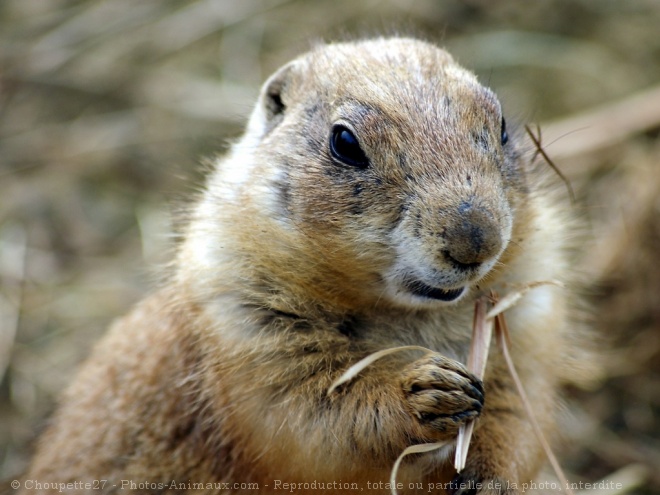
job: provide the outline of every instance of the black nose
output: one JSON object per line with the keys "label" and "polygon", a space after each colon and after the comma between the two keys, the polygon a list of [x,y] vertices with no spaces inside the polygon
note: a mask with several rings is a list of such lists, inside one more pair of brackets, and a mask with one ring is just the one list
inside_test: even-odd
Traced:
{"label": "black nose", "polygon": [[458,209],[456,220],[452,226],[446,230],[448,244],[445,251],[445,256],[454,264],[463,269],[474,268],[498,255],[502,247],[502,239],[501,230],[494,217],[487,209],[473,207],[470,203],[463,203]]}

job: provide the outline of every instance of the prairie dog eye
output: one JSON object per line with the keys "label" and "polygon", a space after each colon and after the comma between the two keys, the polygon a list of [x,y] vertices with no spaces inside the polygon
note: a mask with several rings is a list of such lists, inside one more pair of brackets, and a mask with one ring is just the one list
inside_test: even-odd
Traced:
{"label": "prairie dog eye", "polygon": [[509,138],[508,131],[507,133],[506,127],[506,123],[504,117],[502,117],[501,124],[501,144],[504,145],[508,142]]}
{"label": "prairie dog eye", "polygon": [[332,129],[330,139],[330,150],[333,157],[338,160],[348,165],[363,169],[369,165],[369,161],[352,131],[342,125],[335,125]]}

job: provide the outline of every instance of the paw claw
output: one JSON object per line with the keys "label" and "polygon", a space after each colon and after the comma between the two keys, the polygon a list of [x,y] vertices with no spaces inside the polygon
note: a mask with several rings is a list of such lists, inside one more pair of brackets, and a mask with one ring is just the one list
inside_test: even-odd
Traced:
{"label": "paw claw", "polygon": [[405,372],[402,383],[402,387],[415,416],[423,423],[437,432],[453,434],[457,431],[459,426],[473,419],[479,415],[483,407],[484,399],[483,384],[462,365],[456,361],[435,353],[411,364]]}

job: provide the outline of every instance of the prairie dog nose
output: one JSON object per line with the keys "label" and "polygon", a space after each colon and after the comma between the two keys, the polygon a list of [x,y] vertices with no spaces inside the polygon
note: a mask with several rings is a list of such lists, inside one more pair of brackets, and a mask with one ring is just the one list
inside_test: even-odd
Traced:
{"label": "prairie dog nose", "polygon": [[456,221],[446,229],[448,245],[445,254],[452,262],[463,268],[472,268],[498,255],[502,247],[503,243],[501,228],[491,212],[481,207],[474,207],[470,202],[464,202],[458,207]]}

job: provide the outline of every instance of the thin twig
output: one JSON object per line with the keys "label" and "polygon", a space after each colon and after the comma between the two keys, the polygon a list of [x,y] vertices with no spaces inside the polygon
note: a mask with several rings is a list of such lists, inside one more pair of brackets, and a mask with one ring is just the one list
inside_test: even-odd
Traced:
{"label": "thin twig", "polygon": [[499,344],[513,380],[535,434],[541,445],[550,463],[558,478],[562,481],[564,490],[569,495],[575,495],[571,489],[567,478],[553,452],[536,418],[530,402],[517,372],[509,351],[508,343],[510,338],[504,314],[500,313],[495,318],[495,323],[496,337]]}
{"label": "thin twig", "polygon": [[537,123],[537,135],[534,134],[529,125],[525,125],[526,131],[536,148],[532,161],[540,154],[546,162],[564,182],[568,191],[572,204],[575,204],[576,200],[574,192],[569,180],[567,178],[550,158],[543,148],[541,141],[541,130],[539,125]]}

